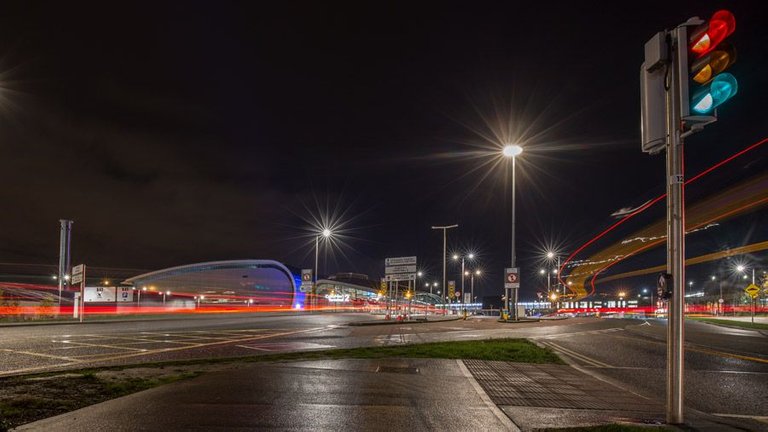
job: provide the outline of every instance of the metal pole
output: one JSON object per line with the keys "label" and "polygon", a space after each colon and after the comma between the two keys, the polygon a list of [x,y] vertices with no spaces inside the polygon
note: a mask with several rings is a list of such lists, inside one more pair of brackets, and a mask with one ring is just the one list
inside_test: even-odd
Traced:
{"label": "metal pole", "polygon": [[463,301],[462,295],[463,296],[465,292],[464,282],[465,284],[465,259],[466,258],[462,257],[461,280],[461,297],[460,295],[459,298],[459,302]]}
{"label": "metal pole", "polygon": [[314,278],[312,293],[312,297],[311,302],[313,306],[313,309],[317,309],[318,304],[317,299],[317,287],[319,259],[319,243],[320,235],[316,236],[315,253]]}
{"label": "metal pole", "polygon": [[59,260],[58,277],[57,275],[58,283],[58,305],[61,306],[62,294],[64,286],[66,282],[64,276],[69,272],[70,262],[70,248],[72,220],[62,220],[60,220],[60,241]]}
{"label": "metal pole", "polygon": [[[515,179],[515,161],[517,158],[516,156],[512,156],[512,266],[510,267],[515,268],[515,264],[517,260],[517,256],[515,254],[515,210],[516,212],[515,203],[515,186],[516,188]],[[517,311],[517,295],[520,288],[512,288],[512,291],[514,291],[514,300],[513,304],[514,309],[513,316],[516,322],[518,320]],[[507,296],[507,301],[509,301],[509,296]]]}
{"label": "metal pole", "polygon": [[474,304],[475,299],[474,294],[474,272],[472,272],[470,276],[471,278],[470,280],[471,290],[470,305]]}
{"label": "metal pole", "polygon": [[667,346],[667,362],[666,417],[668,424],[683,424],[684,390],[684,318],[685,270],[684,259],[685,251],[684,182],[683,140],[680,129],[681,124],[680,111],[680,82],[689,77],[680,75],[679,61],[687,54],[687,31],[685,27],[678,27],[672,36],[672,63],[670,68],[671,78],[666,100],[667,122],[666,127],[667,139],[667,270],[672,274],[672,297],[669,304]]}

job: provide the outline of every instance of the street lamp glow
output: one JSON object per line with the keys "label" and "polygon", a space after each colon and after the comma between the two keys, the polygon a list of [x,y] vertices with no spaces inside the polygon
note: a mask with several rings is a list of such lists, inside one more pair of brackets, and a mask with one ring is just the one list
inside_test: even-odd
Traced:
{"label": "street lamp glow", "polygon": [[468,256],[469,259],[474,259],[474,255],[473,253],[469,253]]}
{"label": "street lamp glow", "polygon": [[549,251],[546,255],[548,259],[550,259],[554,258],[555,254],[553,253],[555,252]]}
{"label": "street lamp glow", "polygon": [[458,260],[459,257],[458,254],[454,254],[452,257],[453,260]]}
{"label": "street lamp glow", "polygon": [[505,145],[502,151],[503,156],[508,158],[513,157],[515,157],[521,154],[523,150],[524,149],[520,146],[515,144],[507,144],[509,145]]}
{"label": "street lamp glow", "polygon": [[322,231],[322,236],[326,238],[330,237],[332,234],[331,230],[327,228]]}
{"label": "street lamp glow", "polygon": [[542,275],[545,275],[546,274],[546,270],[544,269],[540,269],[539,273]]}
{"label": "street lamp glow", "polygon": [[423,276],[423,272],[422,271],[418,271],[417,274],[418,277],[422,277]]}
{"label": "street lamp glow", "polygon": [[481,270],[476,270],[475,273],[475,275],[479,275],[477,276],[481,275],[482,271],[481,273]]}
{"label": "street lamp glow", "polygon": [[745,266],[740,264],[741,265],[737,265],[736,270],[739,272],[744,272],[745,270]]}
{"label": "street lamp glow", "polygon": [[620,298],[624,298],[625,296],[625,292],[619,292],[619,294],[618,294]]}
{"label": "street lamp glow", "polygon": [[712,281],[715,281],[716,280],[716,276],[712,275],[711,278]]}
{"label": "street lamp glow", "polygon": [[465,271],[464,274],[465,276],[469,276],[470,272],[469,271]]}

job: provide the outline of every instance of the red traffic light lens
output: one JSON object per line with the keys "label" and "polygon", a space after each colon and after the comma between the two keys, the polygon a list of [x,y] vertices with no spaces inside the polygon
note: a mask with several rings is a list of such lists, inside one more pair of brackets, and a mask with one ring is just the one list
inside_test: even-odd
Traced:
{"label": "red traffic light lens", "polygon": [[706,54],[714,48],[735,30],[735,18],[731,12],[726,10],[720,10],[715,13],[707,24],[703,25],[693,32],[690,41],[690,50],[700,56]]}

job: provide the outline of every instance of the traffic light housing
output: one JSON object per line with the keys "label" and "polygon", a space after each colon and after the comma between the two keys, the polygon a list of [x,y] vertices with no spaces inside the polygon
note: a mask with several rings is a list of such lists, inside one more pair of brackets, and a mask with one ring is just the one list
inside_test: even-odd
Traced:
{"label": "traffic light housing", "polygon": [[687,46],[683,50],[682,41],[678,41],[679,64],[681,81],[681,118],[688,123],[709,123],[716,120],[715,109],[735,95],[738,90],[738,83],[734,76],[724,71],[736,61],[736,49],[724,40],[735,31],[736,23],[732,12],[721,10],[714,13],[711,19],[694,27],[683,27],[686,31]]}

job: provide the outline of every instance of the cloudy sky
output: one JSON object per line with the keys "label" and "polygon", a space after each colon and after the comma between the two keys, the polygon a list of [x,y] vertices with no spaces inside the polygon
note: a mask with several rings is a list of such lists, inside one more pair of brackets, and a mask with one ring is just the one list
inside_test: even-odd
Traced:
{"label": "cloudy sky", "polygon": [[[73,258],[118,276],[192,262],[240,258],[275,258],[298,268],[313,266],[313,221],[332,221],[340,234],[321,260],[320,274],[351,270],[379,277],[385,256],[417,255],[432,278],[440,272],[441,236],[429,226],[459,223],[449,238],[450,250],[475,251],[488,277],[480,284],[489,295],[499,289],[502,268],[509,259],[510,211],[509,169],[497,156],[502,141],[520,141],[527,149],[518,161],[518,254],[524,273],[524,292],[531,296],[542,282],[536,276],[543,250],[555,245],[565,256],[611,223],[614,210],[640,205],[663,191],[664,161],[639,152],[639,74],[644,42],[656,32],[676,25],[695,15],[706,17],[726,6],[737,16],[737,31],[732,37],[740,58],[731,70],[740,82],[740,94],[720,110],[721,121],[689,140],[686,155],[688,172],[698,172],[766,136],[765,77],[768,70],[768,13],[760,2],[531,3],[499,2],[444,3],[196,2],[19,2],[8,2],[0,19],[0,266],[0,274],[48,268],[21,265],[57,265],[59,218],[73,218]],[[766,240],[764,207],[699,238],[702,249]],[[766,150],[759,149],[719,171],[690,194],[691,201],[765,171]],[[664,215],[663,208],[605,241],[609,244]]]}

